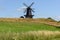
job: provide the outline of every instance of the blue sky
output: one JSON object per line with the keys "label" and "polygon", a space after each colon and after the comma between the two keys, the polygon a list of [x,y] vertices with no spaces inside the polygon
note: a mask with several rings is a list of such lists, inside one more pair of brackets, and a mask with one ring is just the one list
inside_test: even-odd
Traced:
{"label": "blue sky", "polygon": [[20,9],[24,7],[26,7],[22,4],[25,3],[28,5],[30,5],[33,1],[34,3],[35,4],[31,7],[34,8],[35,13],[32,13],[35,15],[34,18],[45,18],[52,17],[53,19],[60,20],[60,0],[0,0],[0,18],[19,18],[19,17],[24,15],[25,13],[24,12],[20,10],[19,11],[16,9]]}

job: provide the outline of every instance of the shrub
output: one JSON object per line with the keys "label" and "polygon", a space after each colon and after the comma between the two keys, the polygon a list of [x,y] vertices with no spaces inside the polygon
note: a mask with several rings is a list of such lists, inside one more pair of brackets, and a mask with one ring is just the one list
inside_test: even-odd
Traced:
{"label": "shrub", "polygon": [[46,19],[51,21],[49,22],[56,22],[56,20],[55,20],[50,17],[49,17]]}
{"label": "shrub", "polygon": [[22,15],[20,18],[24,18]]}

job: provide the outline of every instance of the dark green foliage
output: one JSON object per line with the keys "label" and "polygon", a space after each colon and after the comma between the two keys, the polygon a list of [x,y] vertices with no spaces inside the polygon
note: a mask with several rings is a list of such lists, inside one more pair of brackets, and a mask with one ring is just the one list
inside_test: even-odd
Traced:
{"label": "dark green foliage", "polygon": [[46,19],[51,21],[49,22],[56,22],[56,20],[55,20],[50,17],[49,17]]}

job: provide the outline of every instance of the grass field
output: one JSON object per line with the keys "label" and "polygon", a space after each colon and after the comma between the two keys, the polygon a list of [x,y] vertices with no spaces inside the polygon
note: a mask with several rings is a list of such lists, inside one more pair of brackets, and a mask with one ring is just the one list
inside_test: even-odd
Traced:
{"label": "grass field", "polygon": [[[48,21],[41,20],[40,21],[38,20],[38,21],[35,20],[33,21],[32,20],[21,20],[19,19],[19,21],[14,19],[14,20],[9,19],[9,20],[5,19],[4,20],[2,19],[0,20],[0,38],[1,40],[59,40],[60,39],[60,28],[57,28],[57,26],[54,25],[48,25],[48,24],[45,24],[45,23],[48,23]],[[56,22],[52,22],[52,21],[50,21],[51,23],[56,23]],[[46,36],[48,34],[50,35]],[[44,31],[42,31],[43,29]],[[42,33],[41,35],[40,33]],[[45,23],[42,23],[45,22]],[[34,21],[35,21],[35,22]],[[60,23],[59,23],[60,24]],[[41,32],[40,31],[41,31]],[[46,33],[47,33],[47,34]],[[46,35],[45,34],[46,34]],[[38,36],[37,36],[38,35]],[[6,37],[5,37],[6,36]]]}
{"label": "grass field", "polygon": [[44,30],[48,30],[55,31],[59,31],[60,29],[55,27],[56,26],[53,26],[41,23],[37,23],[27,22],[0,22],[0,32],[10,32],[8,31],[14,32],[18,32],[27,31],[31,31]]}

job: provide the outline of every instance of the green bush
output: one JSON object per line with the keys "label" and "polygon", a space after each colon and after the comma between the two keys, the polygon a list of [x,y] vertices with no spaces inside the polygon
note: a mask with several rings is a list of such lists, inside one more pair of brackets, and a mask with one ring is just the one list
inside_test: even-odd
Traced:
{"label": "green bush", "polygon": [[48,17],[47,20],[50,20],[52,22],[56,22],[56,20],[55,20],[50,17]]}

